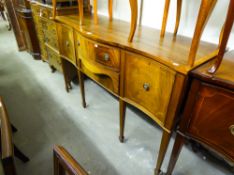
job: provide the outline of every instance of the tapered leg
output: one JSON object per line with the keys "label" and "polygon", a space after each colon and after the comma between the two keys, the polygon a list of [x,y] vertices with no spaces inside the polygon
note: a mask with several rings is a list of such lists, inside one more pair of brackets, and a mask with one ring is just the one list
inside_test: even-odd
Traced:
{"label": "tapered leg", "polygon": [[51,71],[52,73],[56,72],[56,68],[54,68],[54,67],[50,65]]}
{"label": "tapered leg", "polygon": [[126,106],[126,102],[122,101],[124,100],[119,99],[120,111],[120,134],[119,139],[122,144],[124,141],[124,134],[125,120]]}
{"label": "tapered leg", "polygon": [[184,137],[179,134],[177,134],[173,148],[172,154],[171,155],[170,160],[167,171],[166,175],[171,175],[175,166],[175,165],[177,161],[183,145],[184,143]]}
{"label": "tapered leg", "polygon": [[2,12],[0,12],[2,17],[5,22],[6,20],[6,18],[4,12],[0,11]]}
{"label": "tapered leg", "polygon": [[66,67],[66,61],[61,58],[61,61],[63,73],[65,84],[65,88],[68,93],[70,89],[72,89],[71,83],[70,83],[68,75],[69,74]]}
{"label": "tapered leg", "polygon": [[14,152],[15,156],[25,163],[29,161],[29,158],[26,156],[14,145]]}
{"label": "tapered leg", "polygon": [[82,104],[85,109],[86,107],[85,95],[84,82],[84,77],[83,73],[79,70],[78,71],[79,83],[81,92],[82,100]]}
{"label": "tapered leg", "polygon": [[160,175],[161,171],[161,167],[165,156],[165,152],[166,153],[169,142],[171,135],[171,134],[165,131],[163,131],[163,135],[162,136],[160,148],[158,157],[157,162],[157,164],[155,170],[155,175]]}

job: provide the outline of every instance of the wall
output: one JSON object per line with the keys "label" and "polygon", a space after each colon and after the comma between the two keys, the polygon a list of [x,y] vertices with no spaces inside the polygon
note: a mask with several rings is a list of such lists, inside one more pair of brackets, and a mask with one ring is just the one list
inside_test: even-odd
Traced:
{"label": "wall", "polygon": [[[203,34],[202,39],[203,40],[215,43],[218,43],[219,39],[219,33],[223,23],[226,16],[226,11],[230,0],[218,0],[218,1],[210,19],[205,30]],[[193,35],[195,23],[196,23],[196,19],[201,0],[184,0],[183,3],[181,21],[178,34],[180,34],[191,37]],[[143,0],[144,4],[142,20],[143,25],[159,29],[161,29],[161,25],[162,19],[165,0]],[[121,19],[126,21],[130,21],[130,6],[128,0],[113,0],[114,8],[113,6],[114,12],[114,18]],[[176,0],[171,0],[171,4],[170,9],[168,21],[167,31],[173,32],[174,27],[175,23],[176,7]],[[108,0],[98,0],[98,13],[106,16],[108,15],[107,10],[108,5]],[[234,31],[233,29],[228,45],[230,48],[234,48]],[[141,0],[137,0],[140,7]]]}

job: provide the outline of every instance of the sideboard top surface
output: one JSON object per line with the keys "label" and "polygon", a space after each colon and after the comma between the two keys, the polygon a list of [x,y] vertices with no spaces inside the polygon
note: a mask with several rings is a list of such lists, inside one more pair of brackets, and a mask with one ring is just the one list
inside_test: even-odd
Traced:
{"label": "sideboard top surface", "polygon": [[210,83],[222,86],[229,89],[234,90],[234,49],[233,51],[227,52],[224,56],[222,63],[218,70],[215,74],[212,74],[208,73],[208,69],[212,66],[213,62],[210,62],[203,65],[197,68],[190,73],[193,75],[193,76],[203,80]]}
{"label": "sideboard top surface", "polygon": [[217,55],[217,45],[201,41],[199,49],[197,53],[196,59],[195,63],[193,67],[187,65],[190,48],[192,40],[191,38],[179,35],[178,34],[175,38],[172,33],[166,33],[165,38],[160,38],[160,30],[155,29],[143,26],[138,28],[135,35],[133,43],[128,42],[128,38],[130,27],[130,23],[123,21],[115,19],[111,21],[105,16],[99,16],[98,24],[94,24],[94,21],[91,15],[86,15],[84,18],[84,22],[82,26],[80,24],[78,15],[70,15],[68,16],[57,16],[56,21],[66,24],[76,29],[80,34],[85,36],[93,40],[106,44],[114,46],[130,51],[149,57],[183,74],[187,74],[191,70],[210,59]]}

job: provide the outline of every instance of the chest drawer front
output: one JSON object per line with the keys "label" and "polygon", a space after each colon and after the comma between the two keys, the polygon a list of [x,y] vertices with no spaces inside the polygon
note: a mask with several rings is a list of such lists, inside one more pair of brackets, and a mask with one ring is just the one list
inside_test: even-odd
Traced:
{"label": "chest drawer front", "polygon": [[45,38],[45,42],[55,49],[57,50],[59,49],[58,44],[57,34],[56,27],[56,23],[50,20],[46,19],[41,19],[44,21],[44,25],[43,27]]}
{"label": "chest drawer front", "polygon": [[79,35],[80,36],[77,35],[78,40],[77,41],[79,46],[78,49],[78,54],[80,59],[86,59],[102,65],[117,72],[119,71],[120,63],[120,50],[116,48],[101,44],[98,43],[87,39]]}
{"label": "chest drawer front", "polygon": [[159,120],[163,123],[165,120],[166,115],[174,83],[175,77],[175,72],[153,60],[144,57],[129,53],[125,53],[125,57],[124,94],[124,98],[134,102],[135,104],[140,106],[143,110],[152,114],[153,118]]}
{"label": "chest drawer front", "polygon": [[226,155],[234,161],[234,92],[228,91],[214,86],[210,86],[206,84],[202,84],[202,86],[199,91],[197,97],[192,115],[192,118],[189,125],[188,130],[189,134],[215,148],[222,153]]}
{"label": "chest drawer front", "polygon": [[59,54],[55,52],[55,51],[48,47],[47,48],[48,56],[48,60],[49,64],[58,70],[58,71],[62,72],[61,60]]}
{"label": "chest drawer front", "polygon": [[62,57],[70,62],[75,65],[76,65],[75,51],[74,46],[73,30],[72,28],[62,24],[57,24],[58,39],[59,43],[59,50]]}

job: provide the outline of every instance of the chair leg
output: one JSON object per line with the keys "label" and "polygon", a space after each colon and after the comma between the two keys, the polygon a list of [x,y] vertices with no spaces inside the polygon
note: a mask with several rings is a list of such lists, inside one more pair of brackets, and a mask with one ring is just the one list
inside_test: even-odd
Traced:
{"label": "chair leg", "polygon": [[20,151],[17,147],[17,146],[14,145],[14,155],[23,162],[25,163],[29,161],[29,158]]}

